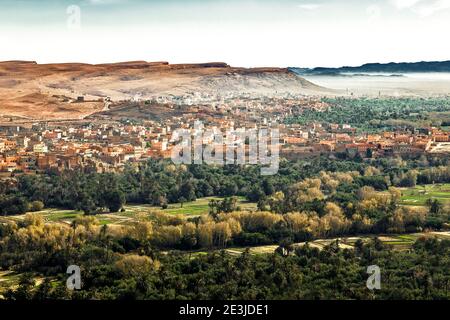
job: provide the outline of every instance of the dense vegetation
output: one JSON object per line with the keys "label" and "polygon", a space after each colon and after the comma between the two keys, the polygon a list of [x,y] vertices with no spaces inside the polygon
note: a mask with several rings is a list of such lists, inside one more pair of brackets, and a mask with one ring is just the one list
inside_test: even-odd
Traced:
{"label": "dense vegetation", "polygon": [[[25,252],[23,261],[16,266],[16,270],[29,272],[23,275],[17,287],[4,293],[6,299],[247,299],[448,299],[450,295],[450,240],[419,239],[410,251],[394,252],[376,239],[369,243],[357,242],[354,250],[340,249],[335,242],[320,251],[307,245],[294,249],[288,245],[283,245],[284,250],[279,250],[273,255],[250,255],[247,251],[238,256],[231,256],[223,251],[194,256],[176,253],[161,254],[147,246],[134,247],[132,242],[127,244],[124,240],[110,239],[101,231],[97,234],[85,229],[79,229],[70,246],[52,243],[33,244],[34,250]],[[76,263],[82,267],[82,291],[70,291],[66,289],[66,277],[64,267]],[[367,268],[370,264],[381,267],[382,282],[380,291],[371,291],[366,288]],[[32,278],[36,271],[44,275],[44,281],[38,285]],[[43,228],[38,221],[29,221],[27,228]],[[11,259],[5,259],[4,252],[1,262],[12,261],[13,250],[9,249]]]}
{"label": "dense vegetation", "polygon": [[[10,270],[23,275],[18,286],[3,293],[4,297],[12,299],[80,298],[113,299],[117,298],[160,299],[303,299],[318,298],[353,299],[449,299],[449,241],[430,238],[420,240],[408,251],[394,251],[375,240],[367,245],[359,241],[353,249],[342,249],[335,243],[320,251],[312,247],[292,246],[297,242],[351,235],[413,232],[448,229],[450,220],[450,205],[434,199],[426,202],[424,207],[403,206],[400,202],[401,192],[398,187],[413,187],[418,184],[450,183],[450,167],[447,158],[333,159],[323,157],[314,161],[281,162],[278,174],[262,178],[256,166],[177,166],[165,161],[150,161],[137,167],[127,167],[122,174],[99,174],[87,169],[83,171],[54,172],[33,176],[22,175],[0,183],[0,215],[14,215],[30,211],[40,211],[43,206],[83,210],[86,215],[76,218],[71,225],[63,223],[46,223],[42,215],[30,212],[23,220],[4,219],[0,226],[0,270]],[[145,203],[160,206],[161,210],[139,214],[129,224],[101,226],[94,215],[121,210],[124,202]],[[210,195],[222,196],[222,200],[211,200],[209,214],[191,218],[163,213],[167,203],[183,202]],[[269,244],[280,245],[275,254],[261,255],[241,254],[235,257],[218,250],[232,246],[243,247]],[[66,267],[74,264],[82,267],[83,291],[70,292],[65,287]],[[383,273],[382,291],[372,292],[365,287],[366,267],[374,264],[380,266]],[[258,212],[240,209],[234,196],[243,196],[257,204]],[[42,283],[33,281],[35,277],[45,279]]]}
{"label": "dense vegetation", "polygon": [[[132,241],[143,242],[148,241],[156,248],[189,250],[214,247],[262,245],[284,241],[299,242],[313,239],[345,235],[416,232],[427,229],[440,230],[449,226],[450,206],[437,200],[428,201],[425,207],[409,207],[398,204],[402,193],[397,187],[412,187],[419,183],[450,183],[450,169],[445,160],[423,158],[412,160],[393,159],[373,161],[369,163],[325,159],[315,162],[283,162],[277,175],[261,179],[255,167],[176,166],[166,162],[151,162],[134,171],[130,167],[123,174],[103,174],[70,171],[59,175],[19,176],[16,184],[10,183],[0,196],[0,212],[6,215],[17,214],[20,210],[25,211],[43,206],[83,210],[88,215],[120,210],[125,201],[161,205],[161,211],[139,216],[137,225],[128,227],[123,233],[136,236]],[[183,202],[210,195],[226,196],[222,201],[213,200],[210,204],[210,214],[186,219],[162,213],[168,202]],[[238,207],[233,196],[243,196],[258,204],[258,212],[245,211]],[[328,167],[331,171],[324,171],[319,169]]]}
{"label": "dense vegetation", "polygon": [[114,212],[119,210],[125,202],[130,203],[150,204],[162,206],[168,203],[185,202],[208,196],[245,196],[251,201],[257,202],[278,191],[286,192],[289,187],[295,183],[318,175],[322,172],[346,172],[359,173],[352,185],[345,187],[350,191],[361,186],[371,186],[378,190],[386,190],[390,186],[402,187],[423,184],[449,182],[448,159],[442,158],[422,158],[405,160],[399,158],[371,160],[371,162],[364,162],[360,159],[344,159],[334,160],[324,157],[311,161],[306,160],[293,162],[281,161],[279,172],[275,176],[261,177],[258,166],[210,166],[204,165],[176,166],[167,161],[150,161],[137,168],[127,167],[122,174],[100,174],[88,171],[66,171],[62,173],[49,172],[43,175],[29,176],[30,175],[18,176],[15,180],[0,181],[0,216],[27,212],[29,202],[39,201],[50,207],[82,210],[90,214],[107,210]]}
{"label": "dense vegetation", "polygon": [[[270,178],[261,179],[259,167],[253,166],[234,166],[216,167],[203,165],[175,166],[169,161],[150,161],[137,168],[127,167],[122,174],[99,174],[88,171],[67,171],[61,174],[49,172],[45,175],[29,176],[19,176],[16,181],[0,182],[0,195],[6,195],[5,201],[11,197],[18,197],[30,201],[42,201],[46,207],[52,207],[83,210],[89,213],[94,213],[98,208],[106,207],[111,211],[117,211],[125,201],[129,203],[145,203],[157,205],[195,200],[196,198],[214,195],[221,196],[232,196],[237,195],[248,196],[253,200],[257,201],[259,197],[258,192],[263,189],[264,194],[268,195],[306,177],[323,170],[341,171],[354,170],[363,170],[363,164],[347,161],[331,161],[325,158],[314,163],[304,162],[292,163],[283,161],[278,175]],[[1,214],[9,214],[10,210],[4,210]]]}
{"label": "dense vegetation", "polygon": [[306,124],[314,121],[326,123],[349,124],[365,131],[384,130],[391,130],[395,128],[407,128],[411,129],[433,125],[434,126],[448,126],[450,123],[450,100],[445,98],[430,98],[424,99],[412,98],[390,99],[381,98],[377,99],[370,98],[362,99],[336,98],[326,98],[322,100],[331,106],[324,111],[320,111],[313,109],[304,109],[301,115],[295,116],[287,119],[287,123],[295,123]]}

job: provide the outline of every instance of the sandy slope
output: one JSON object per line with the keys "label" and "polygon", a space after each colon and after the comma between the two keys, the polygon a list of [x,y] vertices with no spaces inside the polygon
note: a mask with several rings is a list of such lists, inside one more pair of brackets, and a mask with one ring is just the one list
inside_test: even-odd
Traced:
{"label": "sandy slope", "polygon": [[[286,69],[276,68],[262,68],[248,69],[231,67],[223,63],[189,64],[171,65],[165,62],[155,62],[151,63],[140,61],[111,64],[93,65],[76,63],[56,64],[37,64],[33,62],[11,61],[0,63],[0,116],[12,116],[33,119],[81,119],[104,108],[103,98],[108,97],[115,101],[132,99],[136,97],[143,99],[167,95],[179,95],[191,92],[213,93],[244,92],[273,95],[287,92],[312,95],[332,92],[295,75]],[[84,96],[85,102],[79,103],[72,101],[79,96]]]}

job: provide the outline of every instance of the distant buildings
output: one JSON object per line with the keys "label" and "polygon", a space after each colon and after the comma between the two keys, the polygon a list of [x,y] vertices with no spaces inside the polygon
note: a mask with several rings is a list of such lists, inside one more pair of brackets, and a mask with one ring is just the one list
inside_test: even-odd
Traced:
{"label": "distant buildings", "polygon": [[[350,124],[340,124],[312,122],[304,125],[296,124],[284,124],[285,117],[295,114],[300,114],[307,109],[324,110],[330,106],[318,99],[292,95],[275,98],[255,95],[237,94],[217,95],[193,93],[187,96],[171,96],[154,98],[159,103],[166,103],[172,108],[182,108],[183,112],[178,112],[159,121],[147,120],[136,126],[125,121],[94,121],[88,124],[62,124],[36,123],[25,128],[10,125],[0,126],[0,171],[5,173],[20,172],[31,174],[49,169],[58,170],[81,168],[89,168],[98,172],[113,172],[123,170],[126,164],[135,165],[150,158],[170,158],[173,146],[173,133],[175,129],[182,128],[194,131],[194,122],[200,120],[209,131],[214,130],[218,133],[225,133],[231,129],[243,130],[253,128],[262,128],[277,127],[280,132],[281,156],[292,159],[324,155],[344,154],[348,156],[376,157],[402,155],[433,154],[450,154],[450,133],[437,128],[417,128],[411,131],[380,132],[375,134],[359,133]],[[204,135],[200,143],[207,145],[213,142],[213,136]],[[236,148],[245,141],[236,140],[233,147]],[[186,107],[186,101],[192,102],[190,106]],[[83,101],[84,97],[78,97],[77,101]]]}

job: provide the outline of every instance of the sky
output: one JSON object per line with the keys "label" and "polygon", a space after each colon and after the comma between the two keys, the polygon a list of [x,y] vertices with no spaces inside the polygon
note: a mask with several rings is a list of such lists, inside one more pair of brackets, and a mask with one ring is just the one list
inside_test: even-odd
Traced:
{"label": "sky", "polygon": [[0,61],[11,60],[31,60],[39,63],[70,62],[102,63],[137,60],[156,61],[167,61],[171,63],[191,63],[221,61],[234,66],[249,67],[267,66],[282,67],[293,66],[302,67],[358,65],[370,62],[400,62],[450,60],[450,42],[447,37],[450,26],[450,0],[244,0],[167,0],[163,1],[125,0],[0,0]]}

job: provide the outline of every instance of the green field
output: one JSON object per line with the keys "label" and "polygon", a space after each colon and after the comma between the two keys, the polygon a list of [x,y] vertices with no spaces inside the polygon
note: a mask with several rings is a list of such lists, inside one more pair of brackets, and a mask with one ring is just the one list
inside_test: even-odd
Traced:
{"label": "green field", "polygon": [[[208,197],[197,199],[196,201],[184,203],[182,207],[180,203],[170,204],[167,209],[161,209],[163,208],[149,205],[124,205],[125,212],[121,212],[105,214],[100,214],[95,216],[101,225],[110,224],[127,224],[134,221],[137,214],[159,211],[171,215],[179,215],[185,217],[189,217],[198,216],[204,214],[208,214],[209,210],[209,201],[213,199],[218,200],[222,198],[216,197]],[[37,213],[41,214],[48,222],[70,223],[78,217],[83,215],[81,211],[52,209],[46,209]],[[247,202],[244,197],[238,197],[238,201],[237,205],[242,210],[256,210],[256,203]],[[12,216],[3,218],[6,220],[19,221],[23,219],[26,215],[21,215],[19,216]]]}
{"label": "green field", "polygon": [[[356,241],[361,240],[367,242],[376,237],[384,244],[392,246],[393,249],[398,250],[405,250],[410,248],[416,240],[422,237],[435,237],[442,240],[445,239],[450,239],[450,232],[430,232],[428,233],[418,233],[398,235],[366,235],[359,237],[346,237],[330,239],[319,239],[309,242],[308,245],[319,249],[319,250],[339,239],[339,247],[342,249],[353,249]],[[272,254],[278,247],[278,245],[266,245],[264,246],[258,246],[245,248],[239,247],[225,249],[229,254],[238,255],[242,253],[248,248],[251,254]],[[293,244],[295,248],[306,244],[305,242]]]}
{"label": "green field", "polygon": [[77,216],[82,215],[82,212],[67,210],[62,210],[64,211],[58,210],[45,210],[47,211],[42,211],[42,214],[46,220],[54,222],[61,221],[73,221]]}
{"label": "green field", "polygon": [[[23,274],[11,271],[0,271],[0,301],[3,297],[3,294],[8,290],[12,288],[16,288],[19,284],[22,276]],[[40,285],[45,280],[44,276],[37,274],[32,273],[34,274],[29,274],[29,275],[34,282],[36,286]],[[49,277],[51,286],[55,283],[56,279],[51,277]]]}
{"label": "green field", "polygon": [[21,274],[14,273],[11,271],[0,271],[0,298],[2,294],[2,293],[13,286],[17,285],[19,281],[20,275]]}
{"label": "green field", "polygon": [[402,189],[402,197],[400,203],[405,205],[422,206],[426,204],[427,199],[436,199],[443,203],[450,203],[450,184],[437,184],[433,185],[425,185],[417,186],[412,188],[408,188]]}
{"label": "green field", "polygon": [[[182,207],[180,203],[170,204],[167,209],[163,209],[160,207],[141,205],[129,205],[125,206],[126,211],[119,214],[131,217],[136,213],[148,211],[158,211],[173,215],[194,216],[198,216],[204,214],[208,214],[209,210],[209,201],[214,199],[215,200],[219,200],[223,198],[217,197],[205,197],[192,202],[185,202]],[[237,206],[242,210],[256,210],[256,203],[247,202],[244,197],[237,197],[238,201]]]}

